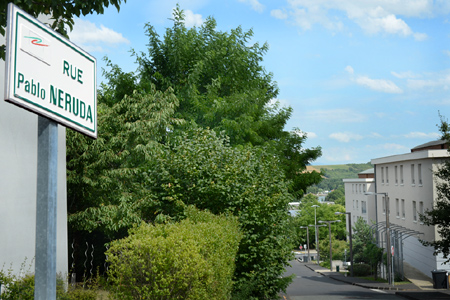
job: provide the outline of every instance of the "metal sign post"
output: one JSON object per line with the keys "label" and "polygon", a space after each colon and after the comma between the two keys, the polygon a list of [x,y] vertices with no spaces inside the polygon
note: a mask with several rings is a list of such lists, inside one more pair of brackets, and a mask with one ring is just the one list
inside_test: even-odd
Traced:
{"label": "metal sign post", "polygon": [[56,241],[57,205],[57,167],[58,145],[58,127],[57,123],[39,115],[38,120],[38,156],[37,179],[37,198],[36,215],[35,280],[35,300],[56,300]]}
{"label": "metal sign post", "polygon": [[38,146],[37,187],[35,265],[35,300],[56,300],[56,264],[57,182],[58,134],[58,123],[97,139],[96,62],[95,58],[13,4],[9,2],[6,37],[5,82],[5,100],[39,115],[38,120]]}

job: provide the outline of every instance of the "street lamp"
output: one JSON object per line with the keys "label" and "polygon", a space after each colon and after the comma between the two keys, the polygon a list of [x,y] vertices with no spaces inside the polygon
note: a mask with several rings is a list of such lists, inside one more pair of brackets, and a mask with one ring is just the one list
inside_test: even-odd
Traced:
{"label": "street lamp", "polygon": [[388,282],[390,286],[392,284],[392,280],[391,267],[391,261],[389,258],[389,254],[391,250],[390,241],[390,233],[389,212],[390,212],[389,205],[389,200],[388,193],[386,192],[374,193],[376,192],[366,192],[363,194],[368,195],[382,195],[384,196],[385,204],[386,227],[386,251],[388,259],[387,260],[387,265],[388,273],[387,271],[388,277]]}
{"label": "street lamp", "polygon": [[332,249],[331,232],[331,223],[341,222],[341,220],[335,220],[333,221],[319,221],[319,223],[328,223],[329,229],[329,233],[330,255],[330,271],[333,271],[332,266]]}
{"label": "street lamp", "polygon": [[305,229],[306,227],[307,233],[307,246],[308,254],[308,258],[307,262],[309,262],[310,258],[310,254],[309,239],[309,227],[307,226],[300,226],[301,229]]}
{"label": "street lamp", "polygon": [[[318,228],[320,227],[324,227],[327,225],[314,225],[310,224],[309,226],[311,227],[315,227],[316,235],[317,237],[318,233]],[[316,250],[317,260],[317,264],[320,264],[319,260],[320,256],[319,253],[319,249],[317,245]],[[315,244],[318,245],[318,243]]]}
{"label": "street lamp", "polygon": [[316,212],[316,208],[320,206],[318,205],[311,205],[313,206],[310,206],[314,208],[315,216],[315,221],[314,225],[316,226],[315,231],[315,241],[316,245],[317,259],[317,264],[319,264],[320,257],[319,253],[318,240],[318,234],[317,223]]}
{"label": "street lamp", "polygon": [[351,212],[344,212],[346,213],[340,212],[335,212],[335,215],[348,214],[349,236],[350,255],[350,276],[353,277],[353,257],[352,240],[352,231],[351,216]]}

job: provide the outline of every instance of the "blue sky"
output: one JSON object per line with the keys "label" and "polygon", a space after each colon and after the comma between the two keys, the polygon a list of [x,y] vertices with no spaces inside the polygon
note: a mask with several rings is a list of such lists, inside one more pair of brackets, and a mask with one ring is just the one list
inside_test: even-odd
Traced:
{"label": "blue sky", "polygon": [[376,158],[409,152],[412,147],[438,138],[439,111],[444,117],[450,117],[450,1],[444,0],[229,0],[218,1],[208,0],[165,1],[155,0],[128,0],[117,13],[116,8],[108,8],[103,15],[90,15],[76,20],[74,31],[70,34],[71,40],[89,52],[97,58],[99,78],[101,82],[101,70],[104,66],[103,57],[107,57],[125,71],[133,71],[137,68],[129,49],[146,52],[147,39],[144,29],[146,23],[153,25],[161,36],[172,23],[169,19],[177,3],[185,10],[187,26],[199,26],[209,16],[215,17],[220,31],[228,31],[239,26],[245,30],[254,29],[254,38],[252,42],[268,43],[270,48],[262,64],[268,72],[272,72],[280,90],[278,101],[293,108],[294,112],[285,129],[292,130],[295,126],[309,135],[305,147],[322,146],[323,155],[313,165],[357,163],[364,163]]}

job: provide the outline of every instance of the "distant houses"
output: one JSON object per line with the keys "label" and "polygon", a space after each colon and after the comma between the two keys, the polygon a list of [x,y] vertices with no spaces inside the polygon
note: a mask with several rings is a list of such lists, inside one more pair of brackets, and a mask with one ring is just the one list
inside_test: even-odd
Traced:
{"label": "distant houses", "polygon": [[[367,170],[358,174],[358,178],[343,180],[345,185],[346,210],[352,214],[352,223],[361,218],[371,225],[380,247],[385,248],[386,242],[385,234],[386,228],[386,213],[388,214],[391,233],[391,244],[394,248],[394,268],[396,273],[402,275],[403,260],[428,276],[432,277],[431,270],[442,269],[450,270],[450,266],[443,264],[444,260],[441,254],[434,256],[432,247],[424,247],[419,240],[432,241],[440,239],[434,227],[425,225],[420,222],[419,215],[428,209],[432,209],[437,197],[435,186],[436,182],[434,173],[445,159],[450,158],[444,141],[438,140],[415,147],[408,153],[372,159],[373,169]],[[387,208],[385,202],[389,203]]]}

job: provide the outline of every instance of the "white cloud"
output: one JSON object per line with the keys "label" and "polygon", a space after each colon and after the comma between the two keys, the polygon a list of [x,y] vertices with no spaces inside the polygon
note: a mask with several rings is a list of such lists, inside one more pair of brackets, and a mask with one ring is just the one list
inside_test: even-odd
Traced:
{"label": "white cloud", "polygon": [[372,79],[366,76],[358,76],[355,80],[356,83],[363,86],[367,87],[371,89],[379,92],[392,93],[398,94],[403,92],[396,84],[389,80],[381,79]]}
{"label": "white cloud", "polygon": [[427,39],[428,37],[428,35],[424,33],[414,33],[413,35],[415,40],[418,41],[423,41]]}
{"label": "white cloud", "polygon": [[448,90],[450,87],[450,69],[437,72],[431,72],[423,73],[422,76],[425,79],[408,79],[407,82],[408,87],[415,89],[422,89],[426,88]]}
{"label": "white cloud", "polygon": [[122,34],[115,31],[102,25],[101,24],[99,28],[96,24],[80,19],[76,19],[75,24],[73,31],[69,34],[71,41],[81,46],[88,51],[94,51],[101,52],[105,50],[101,47],[105,45],[112,46],[120,44],[128,44],[130,43],[128,39],[124,38]]}
{"label": "white cloud", "polygon": [[288,18],[288,14],[285,12],[279,9],[275,9],[271,11],[271,16],[275,17],[277,19],[286,19]]}
{"label": "white cloud", "polygon": [[380,134],[376,132],[372,132],[370,135],[371,138],[381,138],[384,137]]}
{"label": "white cloud", "polygon": [[366,115],[360,113],[349,109],[342,109],[319,110],[307,112],[305,116],[308,118],[316,120],[320,122],[335,123],[359,123],[363,122],[367,119]]}
{"label": "white cloud", "polygon": [[185,18],[185,25],[188,27],[194,27],[194,26],[198,27],[202,25],[203,23],[202,15],[193,13],[193,11],[189,10],[184,10]]}
{"label": "white cloud", "polygon": [[360,140],[364,137],[360,135],[348,132],[336,132],[338,133],[333,133],[329,135],[329,137],[338,141],[347,143],[351,141],[352,140]]}
{"label": "white cloud", "polygon": [[410,150],[409,148],[399,144],[391,143],[387,143],[382,145],[382,148],[386,150],[390,150],[398,152],[409,152]]}
{"label": "white cloud", "polygon": [[345,69],[349,74],[353,75],[354,74],[354,70],[351,66],[347,66]]}
{"label": "white cloud", "polygon": [[306,132],[308,138],[317,138],[317,134],[313,132]]}
{"label": "white cloud", "polygon": [[416,132],[411,132],[409,133],[404,135],[405,138],[417,138],[432,139],[436,139],[440,138],[440,135],[438,133],[434,132],[430,133]]}
{"label": "white cloud", "polygon": [[248,4],[252,7],[252,9],[260,13],[264,11],[265,6],[261,4],[258,0],[239,0],[240,2]]}
{"label": "white cloud", "polygon": [[354,156],[355,152],[354,149],[342,148],[335,147],[331,148],[323,149],[323,154],[321,158],[323,160],[328,163],[333,163],[337,162],[341,163],[346,162],[354,162],[355,157]]}
{"label": "white cloud", "polygon": [[411,78],[419,78],[422,76],[411,71],[400,72],[396,72],[392,71],[391,74],[396,77],[400,79]]}
{"label": "white cloud", "polygon": [[448,56],[450,56],[450,50],[443,50],[443,53]]}
{"label": "white cloud", "polygon": [[[418,18],[429,17],[436,13],[443,13],[439,4],[429,0],[398,0],[394,1],[382,0],[357,1],[353,0],[288,0],[288,6],[282,16],[290,16],[293,22],[305,30],[311,29],[314,24],[318,24],[330,30],[342,30],[344,22],[349,20],[357,24],[368,34],[375,34],[382,33],[407,37],[412,36],[416,41],[421,41],[427,38],[426,34],[413,31],[403,18]],[[337,12],[344,12],[345,18]],[[274,17],[280,16],[275,13]]]}

